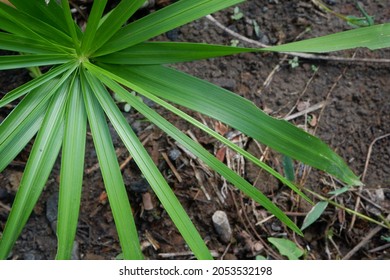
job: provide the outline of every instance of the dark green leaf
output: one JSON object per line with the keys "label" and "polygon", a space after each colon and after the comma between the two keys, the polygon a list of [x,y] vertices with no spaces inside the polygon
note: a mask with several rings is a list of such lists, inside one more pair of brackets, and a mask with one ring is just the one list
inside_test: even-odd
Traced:
{"label": "dark green leaf", "polygon": [[83,179],[85,149],[86,133],[86,116],[79,78],[75,77],[68,93],[68,100],[65,113],[65,128],[62,149],[60,180],[58,214],[57,225],[58,247],[56,259],[70,259],[71,257],[78,221],[81,194]]}
{"label": "dark green leaf", "polygon": [[122,0],[118,5],[118,6],[114,8],[101,24],[98,29],[91,45],[91,50],[89,50],[89,55],[95,51],[109,41],[113,36],[120,28],[134,13],[143,3],[144,5],[145,0]]}
{"label": "dark green leaf", "polygon": [[372,50],[390,47],[390,23],[386,23],[346,31],[320,37],[277,46],[263,49],[267,51],[288,52],[311,52],[316,53],[329,52],[349,49],[354,48],[360,48],[364,47]]}
{"label": "dark green leaf", "polygon": [[246,52],[253,52],[255,49],[204,44],[192,43],[164,42],[144,42],[146,43],[141,43],[120,51],[104,56],[95,58],[98,61],[113,64],[168,64],[182,62],[191,61],[235,54]]}
{"label": "dark green leaf", "polygon": [[69,83],[61,86],[59,90],[52,99],[47,111],[42,125],[35,141],[23,175],[5,227],[0,245],[0,259],[4,259],[8,257],[9,252],[20,234],[30,215],[42,191],[56,159],[62,142],[63,128],[63,116],[68,88]]}
{"label": "dark green leaf", "polygon": [[67,55],[58,55],[60,54],[46,55],[35,54],[33,55],[20,55],[0,56],[0,70],[4,70],[22,68],[26,68],[36,66],[52,65],[59,64],[63,64],[68,62],[73,59]]}
{"label": "dark green leaf", "polygon": [[[160,201],[193,252],[198,259],[212,259],[212,258],[204,242],[177,198],[140,141],[117,107],[112,99],[97,78],[90,77],[90,84],[97,96],[102,106],[118,134],[121,138],[143,174],[156,194]],[[125,92],[122,88],[121,92]],[[111,85],[116,85],[110,82]]]}
{"label": "dark green leaf", "polygon": [[136,227],[129,201],[124,184],[109,130],[104,113],[94,93],[88,84],[87,80],[83,75],[82,84],[83,94],[90,127],[104,182],[118,234],[121,246],[125,259],[142,259],[143,257],[140,246]]}
{"label": "dark green leaf", "polygon": [[72,74],[76,67],[75,62],[70,62],[60,66],[55,67],[46,73],[39,77],[32,80],[13,90],[7,93],[0,101],[0,108],[22,96],[28,92],[49,81],[60,75],[66,71],[67,71],[61,78],[61,84],[65,80]]}
{"label": "dark green leaf", "polygon": [[162,98],[215,118],[235,128],[280,152],[286,155],[329,173],[351,185],[360,185],[361,183],[358,178],[348,167],[343,160],[322,141],[285,121],[276,119],[269,116],[256,107],[253,103],[231,92],[209,83],[185,74],[170,68],[159,66],[133,66],[129,68],[105,65],[104,68],[140,87],[144,90]]}
{"label": "dark green leaf", "polygon": [[156,36],[209,14],[227,7],[245,1],[243,0],[216,0],[212,1],[208,0],[181,0],[160,10],[129,24],[120,30],[101,48],[93,56],[99,56],[121,50],[148,40]]}
{"label": "dark green leaf", "polygon": [[[289,227],[297,233],[302,234],[296,225],[275,205],[263,194],[244,179],[230,169],[201,146],[195,142],[166,120],[135,97],[130,94],[120,93],[124,90],[119,86],[113,84],[111,80],[101,76],[99,78],[109,85],[113,91],[120,95],[120,97],[133,106],[137,110],[162,129],[174,139],[186,147],[191,152],[224,177],[228,181],[242,190],[246,194],[264,207]],[[131,79],[125,84],[142,93],[145,91],[134,84],[132,84]],[[92,71],[96,71],[97,75],[104,72],[89,64],[89,69]],[[116,76],[109,73],[107,73],[109,77],[116,79]]]}

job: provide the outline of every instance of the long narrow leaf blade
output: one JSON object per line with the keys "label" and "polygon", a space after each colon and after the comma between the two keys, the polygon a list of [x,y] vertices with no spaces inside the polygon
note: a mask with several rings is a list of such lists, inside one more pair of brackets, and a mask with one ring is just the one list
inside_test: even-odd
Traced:
{"label": "long narrow leaf blade", "polygon": [[56,1],[36,1],[14,0],[9,1],[19,10],[43,21],[50,25],[55,27],[63,32],[67,32],[67,25],[65,20],[63,16],[63,12],[61,8]]}
{"label": "long narrow leaf blade", "polygon": [[311,39],[304,40],[292,43],[285,44],[278,46],[262,49],[266,51],[287,52],[306,52],[319,53],[336,51],[357,48],[368,48],[373,50],[390,47],[390,23],[382,24],[359,28]]}
{"label": "long narrow leaf blade", "polygon": [[105,20],[100,26],[97,31],[93,41],[92,48],[89,52],[92,53],[109,41],[113,36],[120,28],[134,13],[140,6],[146,2],[143,0],[122,0],[115,9],[114,8]]}
{"label": "long narrow leaf blade", "polygon": [[191,61],[235,54],[246,52],[253,52],[255,49],[204,44],[192,43],[166,42],[146,42],[135,45],[124,50],[120,51],[104,56],[96,58],[96,61],[114,64],[144,65],[145,64],[168,64],[182,62]]}
{"label": "long narrow leaf blade", "polygon": [[[10,21],[17,27],[17,26],[21,27],[21,30],[33,38],[41,41],[50,43],[54,42],[63,46],[72,47],[72,39],[65,33],[46,23],[38,18],[33,17],[26,13],[20,11],[1,2],[0,3],[0,17]],[[11,33],[13,33],[11,29]],[[50,40],[47,39],[50,38]]]}
{"label": "long narrow leaf blade", "polygon": [[76,50],[78,54],[80,50],[80,43],[78,39],[78,35],[77,31],[78,29],[78,25],[76,29],[76,27],[75,23],[72,17],[71,11],[68,0],[61,0],[62,8],[63,13],[65,21],[67,25],[67,30],[66,34],[70,34],[71,37],[73,41],[73,45]]}
{"label": "long narrow leaf blade", "polygon": [[51,80],[58,76],[67,71],[59,80],[59,85],[73,72],[77,65],[72,62],[71,62],[55,67],[46,73],[39,77],[32,80],[13,90],[7,93],[0,101],[0,108],[6,105],[30,91]]}
{"label": "long narrow leaf blade", "polygon": [[118,233],[123,253],[125,259],[142,259],[143,257],[140,247],[136,228],[130,205],[117,160],[110,133],[103,111],[94,94],[91,90],[84,77],[82,81],[84,100],[91,130],[101,170],[112,212]]}
{"label": "long narrow leaf blade", "polygon": [[28,94],[12,111],[2,122],[0,125],[0,170],[3,170],[8,164],[23,148],[36,133],[42,120],[44,114],[50,98],[56,91],[58,82],[54,80],[39,87]]}
{"label": "long narrow leaf blade", "polygon": [[208,0],[181,0],[140,19],[126,26],[120,30],[101,48],[93,56],[99,56],[121,50],[137,44],[180,26],[206,15],[238,3],[243,2],[243,0],[216,0],[212,1]]}
{"label": "long narrow leaf blade", "polygon": [[58,49],[52,46],[30,38],[22,37],[12,34],[0,32],[0,49],[5,50],[14,51],[22,53],[30,53],[47,54],[58,53]]}
{"label": "long narrow leaf blade", "polygon": [[81,52],[84,53],[88,50],[89,50],[92,44],[94,38],[96,34],[96,31],[98,27],[107,2],[107,0],[102,0],[100,1],[94,1],[93,4],[88,20],[85,32],[81,42]]}
{"label": "long narrow leaf blade", "polygon": [[63,116],[66,98],[67,86],[65,83],[59,90],[52,100],[45,117],[44,121],[35,141],[20,184],[18,191],[5,227],[0,245],[0,259],[4,259],[8,257],[9,252],[20,234],[30,215],[43,189],[59,151],[61,145],[63,132]]}
{"label": "long narrow leaf blade", "polygon": [[60,180],[60,188],[57,225],[58,247],[56,259],[70,259],[71,257],[78,220],[83,178],[86,134],[86,116],[79,78],[76,77],[69,91],[69,97],[65,115],[65,130],[62,149],[62,154]]}
{"label": "long narrow leaf blade", "polygon": [[133,66],[128,68],[107,66],[103,66],[113,73],[157,96],[199,112],[219,120],[235,128],[282,153],[331,174],[350,185],[360,185],[361,183],[354,173],[350,170],[343,160],[325,144],[322,141],[285,121],[276,119],[269,116],[256,107],[253,103],[233,93],[205,81],[201,80],[167,67],[159,66]]}
{"label": "long narrow leaf blade", "polygon": [[112,99],[109,94],[96,78],[90,77],[90,84],[94,91],[100,103],[118,134],[121,138],[143,174],[151,186],[167,212],[179,230],[183,237],[198,259],[212,259],[211,255],[198,232],[173,192],[136,135]]}
{"label": "long narrow leaf blade", "polygon": [[37,66],[52,65],[59,64],[63,64],[69,62],[72,58],[67,55],[61,55],[57,54],[53,55],[40,55],[20,55],[0,56],[0,70],[5,70],[21,68],[25,68]]}
{"label": "long narrow leaf blade", "polygon": [[313,207],[306,216],[303,222],[301,229],[302,231],[318,220],[318,219],[322,214],[324,212],[328,205],[328,202],[326,201],[320,201],[314,206]]}
{"label": "long narrow leaf blade", "polygon": [[25,121],[32,116],[36,116],[45,109],[44,108],[51,97],[57,90],[60,85],[57,80],[55,80],[46,83],[27,94],[23,99],[0,124],[0,152],[2,149],[2,145],[10,138],[12,134],[17,133],[22,130]]}
{"label": "long narrow leaf blade", "polygon": [[44,107],[41,112],[37,111],[33,114],[27,119],[23,122],[19,124],[19,129],[12,134],[5,142],[1,144],[0,149],[0,172],[4,170],[8,165],[22,150],[34,136],[36,134],[42,123],[46,107]]}
{"label": "long narrow leaf blade", "polygon": [[[263,194],[244,179],[230,169],[207,151],[200,145],[191,139],[174,126],[136,98],[125,92],[124,93],[122,88],[103,76],[99,77],[114,91],[146,117],[177,141],[186,147],[191,152],[198,157],[213,169],[217,171],[221,175],[228,181],[242,190],[246,194],[268,210],[289,227],[297,233],[301,234],[301,232],[297,226],[275,205]],[[128,81],[126,85],[140,92],[145,91]],[[93,66],[89,65],[89,69],[96,72],[97,75],[101,75],[103,72]],[[109,73],[103,73],[114,79],[118,77]]]}
{"label": "long narrow leaf blade", "polygon": [[[236,145],[227,139],[208,127],[202,123],[193,118],[181,110],[175,107],[154,95],[144,91],[140,91],[144,96],[182,118],[190,123],[195,126],[199,128],[207,133],[236,152],[241,154],[247,159],[251,161],[259,167],[263,169],[278,179],[284,184],[289,187],[311,204],[313,203],[301,190],[290,181],[288,180],[265,163],[261,161],[248,152],[241,148]],[[135,86],[117,76],[113,78],[121,83],[130,87]],[[110,73],[101,73],[104,74],[110,75]],[[99,70],[103,72],[105,70]]]}

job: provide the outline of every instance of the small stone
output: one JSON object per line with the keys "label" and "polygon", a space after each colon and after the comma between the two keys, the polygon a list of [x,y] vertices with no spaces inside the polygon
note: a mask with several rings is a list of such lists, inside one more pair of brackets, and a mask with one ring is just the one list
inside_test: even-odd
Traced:
{"label": "small stone", "polygon": [[235,255],[228,253],[224,256],[224,260],[237,260],[237,257]]}
{"label": "small stone", "polygon": [[261,39],[260,37],[260,42],[263,44],[268,45],[270,44],[270,40],[268,36],[266,34],[262,34]]}
{"label": "small stone", "polygon": [[133,191],[138,193],[142,193],[147,192],[150,187],[149,184],[146,179],[143,178],[134,182],[129,185],[131,191]]}
{"label": "small stone", "polygon": [[73,260],[77,260],[81,259],[79,257],[79,243],[76,241],[75,240],[73,245],[71,259]]}
{"label": "small stone", "polygon": [[50,224],[53,231],[56,232],[57,228],[57,222],[58,208],[58,204],[59,194],[60,193],[56,192],[49,197],[46,203],[46,216]]}
{"label": "small stone", "polygon": [[39,253],[35,251],[32,251],[28,252],[23,255],[23,259],[26,260],[42,260],[44,259],[42,255]]}
{"label": "small stone", "polygon": [[276,222],[273,222],[271,225],[271,229],[276,232],[278,232],[282,231],[282,227]]}
{"label": "small stone", "polygon": [[264,248],[264,246],[260,243],[262,242],[256,242],[253,247],[254,251],[258,253],[262,251]]}
{"label": "small stone", "polygon": [[215,228],[222,242],[229,243],[231,240],[232,236],[232,232],[228,219],[227,214],[223,211],[218,210],[213,214],[212,219]]}
{"label": "small stone", "polygon": [[142,194],[142,198],[144,209],[147,211],[153,210],[154,208],[152,201],[152,200],[151,196],[149,192],[146,192]]}
{"label": "small stone", "polygon": [[181,155],[181,154],[180,150],[179,150],[175,148],[176,149],[171,149],[168,153],[169,158],[173,161],[177,160]]}
{"label": "small stone", "polygon": [[0,187],[0,200],[5,200],[8,196],[8,191],[3,188]]}

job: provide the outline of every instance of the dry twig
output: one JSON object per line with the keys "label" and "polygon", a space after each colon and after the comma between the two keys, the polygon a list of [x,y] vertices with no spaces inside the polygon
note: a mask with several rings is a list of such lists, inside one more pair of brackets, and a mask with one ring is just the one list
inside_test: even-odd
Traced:
{"label": "dry twig", "polygon": [[[383,135],[378,137],[373,140],[369,146],[367,154],[366,159],[364,170],[361,179],[361,181],[364,182],[366,174],[368,169],[369,163],[371,156],[373,145],[378,141],[385,138],[390,136],[390,133]],[[355,212],[357,212],[357,210],[361,201],[362,185],[359,189],[358,194],[355,205]],[[353,215],[351,220],[351,224],[350,225],[349,230],[352,230],[356,220],[356,215]]]}
{"label": "dry twig", "polygon": [[[383,229],[383,227],[379,225],[378,225],[368,233],[366,237],[365,237],[349,252],[343,257],[343,260],[347,260],[349,259],[365,245],[379,232]],[[389,221],[390,219],[390,214],[389,214],[386,219],[387,220]]]}

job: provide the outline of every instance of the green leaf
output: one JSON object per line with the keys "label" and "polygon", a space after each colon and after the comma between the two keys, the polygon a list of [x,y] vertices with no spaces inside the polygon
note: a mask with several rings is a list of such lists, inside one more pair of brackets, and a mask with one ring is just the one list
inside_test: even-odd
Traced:
{"label": "green leaf", "polygon": [[68,100],[65,113],[65,131],[63,140],[62,151],[60,179],[59,196],[57,232],[58,240],[58,247],[56,259],[70,259],[72,252],[78,221],[81,194],[83,179],[86,133],[86,120],[87,120],[79,78],[75,77],[68,93]]}
{"label": "green leaf", "polygon": [[105,7],[107,2],[107,0],[101,0],[99,1],[94,1],[93,4],[88,20],[84,34],[84,35],[81,42],[81,52],[85,55],[86,51],[90,49],[100,22]]}
{"label": "green leaf", "polygon": [[11,3],[19,10],[43,21],[49,25],[55,27],[65,33],[68,31],[67,24],[64,18],[62,9],[57,3],[57,1],[51,1],[47,4],[46,1],[37,1],[15,0],[10,0]]}
{"label": "green leaf", "polygon": [[37,112],[36,111],[37,115],[32,115],[28,120],[24,122],[19,125],[20,129],[9,138],[9,140],[2,144],[0,150],[0,159],[1,157],[0,166],[0,172],[4,170],[12,160],[16,157],[35,135],[42,124],[44,112]]}
{"label": "green leaf", "polygon": [[66,34],[71,36],[71,37],[73,41],[73,46],[78,54],[80,53],[80,43],[78,39],[78,35],[77,33],[78,25],[76,30],[76,28],[75,23],[72,16],[68,0],[61,0],[62,7],[63,13],[67,26],[67,30]]}
{"label": "green leaf", "polygon": [[197,60],[248,52],[253,52],[255,49],[215,45],[194,43],[164,42],[145,42],[130,47],[123,50],[105,56],[97,57],[96,61],[114,64],[167,64]]}
{"label": "green leaf", "polygon": [[[159,127],[174,139],[184,146],[192,153],[203,161],[209,166],[223,176],[228,181],[240,189],[247,195],[253,199],[273,214],[290,228],[299,234],[302,234],[296,225],[275,205],[263,194],[244,179],[234,172],[212,155],[200,145],[192,140],[169,122],[147,106],[136,97],[123,90],[120,86],[113,84],[111,80],[100,74],[103,73],[113,79],[117,78],[115,75],[105,72],[93,65],[87,64],[89,70],[94,72],[102,80],[115,92],[123,99],[134,107],[138,111]],[[143,92],[145,91],[128,80],[124,85],[131,87],[138,92]]]}
{"label": "green leaf", "polygon": [[350,190],[351,188],[351,186],[345,186],[345,187],[338,189],[329,192],[330,195],[336,195],[336,196],[346,192]]}
{"label": "green leaf", "polygon": [[267,239],[267,240],[277,248],[280,253],[281,254],[285,256],[290,260],[298,260],[304,253],[295,243],[287,239],[281,238],[275,238],[271,237]]}
{"label": "green leaf", "polygon": [[35,141],[24,172],[4,230],[2,239],[0,245],[0,259],[4,259],[8,257],[9,252],[20,234],[28,219],[42,191],[56,159],[61,145],[63,132],[63,116],[69,82],[60,87],[58,91],[53,97],[47,111],[42,125]]}
{"label": "green leaf", "polygon": [[278,151],[286,155],[331,174],[350,185],[360,185],[361,183],[354,173],[350,170],[343,160],[322,141],[285,121],[276,119],[269,116],[256,107],[253,103],[231,92],[205,81],[193,77],[167,67],[159,66],[138,66],[126,67],[104,65],[105,69],[143,89],[159,97],[217,119],[235,128]]}
{"label": "green leaf", "polygon": [[285,156],[283,156],[283,161],[282,163],[284,171],[285,176],[289,181],[293,182],[295,181],[294,166],[293,160],[289,157]]}
{"label": "green leaf", "polygon": [[[37,131],[41,122],[50,98],[53,95],[60,85],[57,80],[53,80],[44,84],[31,92],[21,101],[3,121],[0,125],[0,155],[1,161],[0,168],[1,172],[8,164],[24,147]],[[56,84],[58,86],[53,88]]]}
{"label": "green leaf", "polygon": [[128,198],[111,138],[110,132],[102,109],[99,103],[89,85],[86,79],[82,75],[82,87],[84,99],[90,127],[104,182],[118,234],[121,246],[125,259],[142,259],[143,257],[140,247],[137,231]]}
{"label": "green leaf", "polygon": [[68,78],[77,66],[73,61],[68,63],[55,67],[46,73],[41,76],[30,81],[11,91],[6,94],[0,101],[0,108],[8,104],[18,98],[22,96],[28,92],[53,79],[66,71],[67,71],[61,78],[62,82]]}
{"label": "green leaf", "polygon": [[364,47],[373,50],[390,47],[390,23],[386,23],[346,31],[320,37],[272,47],[262,49],[266,51],[287,52],[311,52],[316,53],[329,52],[357,48],[362,48]]}
{"label": "green leaf", "polygon": [[10,33],[14,33],[26,37],[34,39],[54,45],[61,49],[61,46],[72,47],[72,39],[67,34],[56,28],[42,21],[38,18],[31,16],[28,14],[17,10],[1,2],[0,3],[0,18],[11,22],[14,25],[7,24],[8,30]]}
{"label": "green leaf", "polygon": [[301,228],[302,231],[318,220],[318,219],[322,214],[324,212],[328,205],[328,202],[324,201],[320,201],[312,208],[306,216],[303,222],[303,224]]}
{"label": "green leaf", "polygon": [[35,66],[39,66],[59,64],[63,64],[69,62],[72,58],[67,55],[61,55],[57,54],[51,55],[52,54],[47,55],[41,54],[43,55],[36,54],[34,55],[18,55],[0,56],[0,70],[4,70],[22,68],[26,68]]}
{"label": "green leaf", "polygon": [[208,0],[181,0],[162,9],[157,11],[129,24],[121,29],[105,44],[98,50],[96,52],[93,56],[100,56],[118,51],[148,40],[156,36],[209,14],[227,7],[245,1],[243,0],[216,0],[212,1]]}
{"label": "green leaf", "polygon": [[[146,179],[159,199],[183,237],[198,259],[213,259],[204,242],[177,198],[140,141],[104,87],[102,86],[97,78],[87,76],[91,86],[104,110],[109,118],[113,126],[124,143]],[[113,81],[109,83],[113,86]]]}
{"label": "green leaf", "polygon": [[[255,157],[243,149],[234,144],[230,141],[216,132],[190,116],[187,114],[159,98],[154,95],[144,91],[140,88],[137,88],[138,91],[151,100],[177,115],[190,123],[204,131],[213,137],[220,141],[228,147],[244,156],[247,159],[251,161],[259,167],[270,173],[273,176],[278,179],[284,184],[289,187],[311,204],[314,204],[311,200],[290,181],[274,170],[266,164]],[[113,76],[109,72],[105,72],[105,70],[100,70],[102,74],[105,74],[112,77],[119,82],[130,87],[136,87],[135,85],[117,76]]]}
{"label": "green leaf", "polygon": [[0,49],[5,50],[14,51],[24,53],[35,53],[43,55],[44,54],[49,54],[58,53],[58,49],[48,44],[43,44],[42,42],[35,40],[29,38],[21,37],[17,35],[1,32],[0,33]]}
{"label": "green leaf", "polygon": [[113,36],[120,28],[138,9],[140,7],[144,4],[145,0],[122,0],[118,5],[118,6],[111,10],[109,15],[105,19],[99,27],[97,31],[93,41],[91,50],[89,50],[89,54],[91,54],[105,44],[105,43],[110,41]]}

